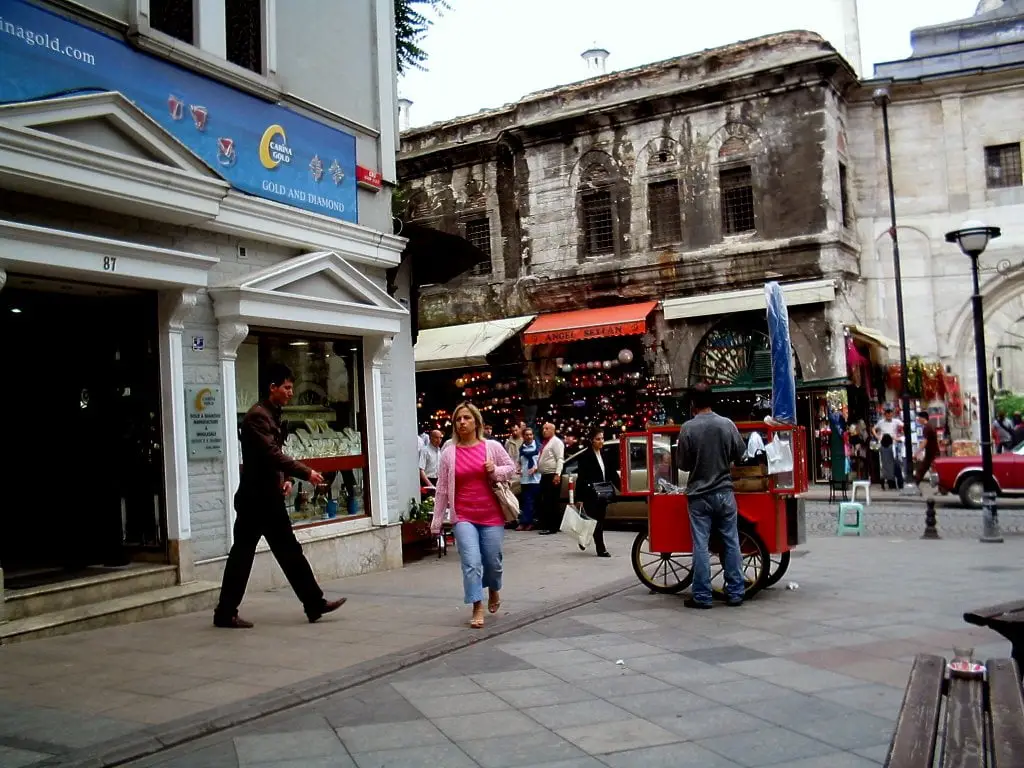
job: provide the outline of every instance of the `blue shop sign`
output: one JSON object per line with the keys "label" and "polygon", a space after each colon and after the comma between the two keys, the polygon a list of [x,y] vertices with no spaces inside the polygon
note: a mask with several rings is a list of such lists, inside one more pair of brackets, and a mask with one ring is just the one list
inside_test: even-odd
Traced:
{"label": "blue shop sign", "polygon": [[93,92],[118,91],[180,141],[234,187],[252,195],[353,222],[357,220],[354,136],[135,50],[126,43],[19,0],[0,0],[0,103],[16,103]]}

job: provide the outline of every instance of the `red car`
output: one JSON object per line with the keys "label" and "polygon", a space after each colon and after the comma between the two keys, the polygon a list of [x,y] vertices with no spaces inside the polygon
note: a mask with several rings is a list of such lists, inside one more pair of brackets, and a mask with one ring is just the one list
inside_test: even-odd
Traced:
{"label": "red car", "polygon": [[[981,507],[983,487],[981,460],[981,456],[969,456],[965,457],[939,457],[934,460],[931,470],[933,483],[941,494],[956,493],[965,507],[976,509]],[[1024,496],[1024,442],[1011,452],[993,455],[993,472],[999,496]]]}

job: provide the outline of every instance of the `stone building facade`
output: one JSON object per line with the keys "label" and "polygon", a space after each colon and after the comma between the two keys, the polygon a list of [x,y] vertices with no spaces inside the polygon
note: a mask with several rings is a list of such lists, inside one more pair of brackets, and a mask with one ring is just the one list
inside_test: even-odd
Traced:
{"label": "stone building facade", "polygon": [[1024,1],[985,0],[972,18],[913,31],[913,57],[876,66],[874,77],[852,94],[848,105],[851,161],[855,170],[853,196],[862,253],[861,264],[867,322],[895,338],[897,331],[888,199],[881,111],[871,100],[875,88],[888,87],[892,101],[888,108],[908,351],[942,363],[961,377],[965,392],[977,392],[969,261],[956,246],[945,243],[944,235],[969,219],[1002,228],[1002,237],[993,241],[981,259],[981,286],[984,302],[988,365],[994,389],[1024,390],[1024,356],[1020,323],[1024,315],[1024,187],[1021,171],[1024,103]]}
{"label": "stone building facade", "polygon": [[847,376],[845,326],[860,322],[859,248],[852,208],[848,204],[849,131],[845,93],[857,82],[847,63],[814,33],[792,32],[747,41],[535,93],[512,105],[403,132],[398,163],[407,220],[463,236],[480,249],[481,264],[447,284],[423,287],[418,305],[422,329],[644,301],[660,302],[655,319],[656,368],[679,390],[693,382],[696,351],[714,328],[743,329],[764,321],[762,285],[772,278],[788,285],[794,348],[804,382],[840,381]]}

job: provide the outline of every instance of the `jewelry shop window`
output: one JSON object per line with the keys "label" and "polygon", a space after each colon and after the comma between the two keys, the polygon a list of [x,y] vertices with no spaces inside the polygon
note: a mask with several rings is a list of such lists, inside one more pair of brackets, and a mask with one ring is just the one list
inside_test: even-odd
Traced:
{"label": "jewelry shop window", "polygon": [[326,485],[317,487],[305,481],[294,480],[291,492],[285,497],[286,507],[294,526],[304,526],[366,516],[369,508],[365,479],[366,465],[365,415],[361,377],[362,363],[362,344],[360,339],[332,339],[287,336],[277,333],[253,332],[239,348],[236,363],[236,392],[239,427],[246,412],[266,395],[269,386],[263,377],[273,363],[288,365],[294,375],[294,394],[290,403],[283,408],[282,420],[286,435],[283,452],[324,475]]}

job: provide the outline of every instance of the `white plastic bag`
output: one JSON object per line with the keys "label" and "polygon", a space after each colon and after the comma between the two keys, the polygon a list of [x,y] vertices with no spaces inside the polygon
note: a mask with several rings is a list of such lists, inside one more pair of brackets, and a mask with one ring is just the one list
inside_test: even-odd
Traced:
{"label": "white plastic bag", "polygon": [[586,548],[592,541],[597,521],[586,516],[582,508],[575,505],[571,504],[566,506],[560,530],[573,535],[581,547]]}
{"label": "white plastic bag", "polygon": [[794,461],[792,447],[788,440],[782,440],[777,436],[765,446],[765,451],[768,463],[768,473],[774,475],[792,472],[794,468]]}

